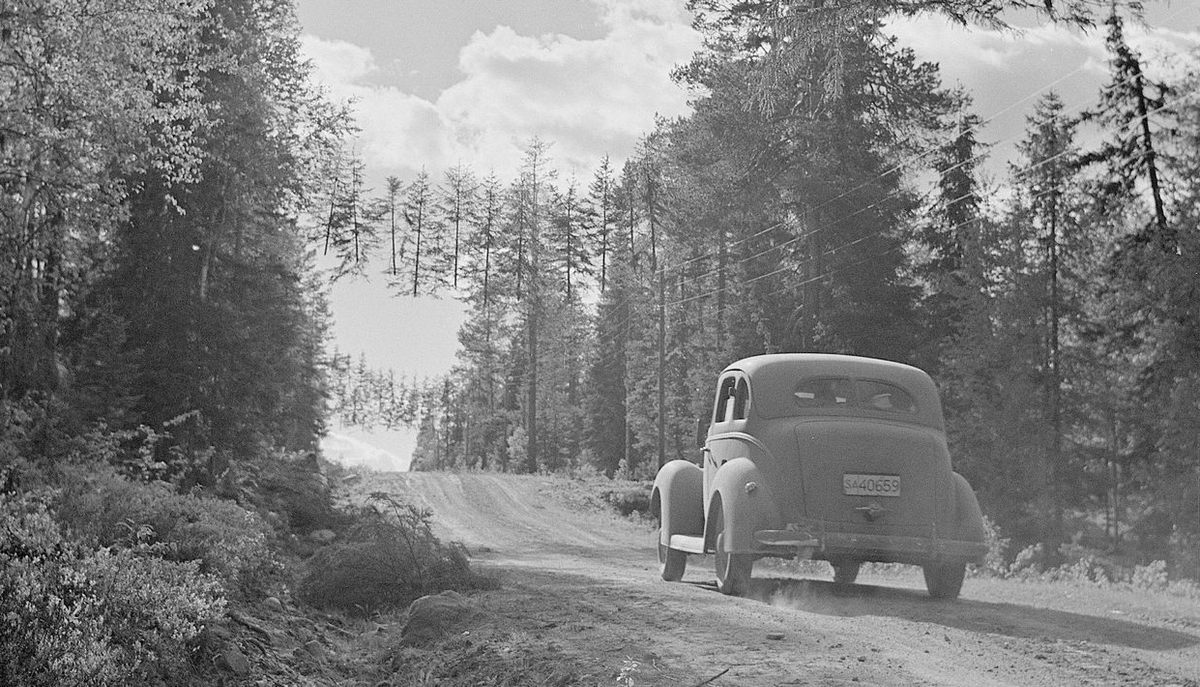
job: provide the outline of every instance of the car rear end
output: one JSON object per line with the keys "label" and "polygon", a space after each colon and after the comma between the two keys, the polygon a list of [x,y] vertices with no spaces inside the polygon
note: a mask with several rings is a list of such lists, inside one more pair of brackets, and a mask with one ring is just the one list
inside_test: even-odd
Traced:
{"label": "car rear end", "polygon": [[928,376],[915,368],[890,362],[838,356],[811,356],[762,361],[750,378],[759,404],[765,443],[772,447],[773,459],[760,465],[782,522],[778,530],[756,533],[766,552],[784,547],[771,542],[806,542],[802,552],[829,561],[889,561],[918,564],[980,561],[987,548],[973,533],[964,536],[953,475],[936,390]]}
{"label": "car rear end", "polygon": [[789,480],[798,497],[781,499],[789,505],[781,510],[791,529],[810,532],[818,543],[813,552],[814,558],[922,563],[934,558],[974,560],[981,551],[975,542],[959,542],[955,516],[955,489],[944,439],[936,431],[922,426],[876,420],[822,418],[798,422],[795,428],[796,451],[792,459],[794,480]]}

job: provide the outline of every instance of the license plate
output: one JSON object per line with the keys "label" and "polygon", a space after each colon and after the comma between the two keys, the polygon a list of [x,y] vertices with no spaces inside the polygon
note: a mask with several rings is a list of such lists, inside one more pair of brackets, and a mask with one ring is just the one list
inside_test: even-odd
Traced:
{"label": "license plate", "polygon": [[900,475],[856,474],[848,473],[843,475],[843,489],[845,495],[884,497],[900,497]]}

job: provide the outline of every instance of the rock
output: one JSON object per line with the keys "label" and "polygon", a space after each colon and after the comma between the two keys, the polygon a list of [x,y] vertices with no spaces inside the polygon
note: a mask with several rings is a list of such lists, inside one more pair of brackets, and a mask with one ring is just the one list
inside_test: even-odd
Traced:
{"label": "rock", "polygon": [[318,659],[323,659],[329,655],[329,650],[317,640],[311,640],[305,643],[304,648],[309,654]]}
{"label": "rock", "polygon": [[245,676],[249,674],[251,666],[247,657],[235,646],[229,646],[220,654],[220,664],[226,669],[239,676]]}
{"label": "rock", "polygon": [[342,480],[343,484],[349,485],[354,484],[361,481],[362,477],[359,473],[352,473],[345,476]]}
{"label": "rock", "polygon": [[278,613],[283,611],[283,604],[277,597],[268,597],[263,600],[263,606],[269,610]]}
{"label": "rock", "polygon": [[466,598],[454,591],[448,591],[435,595],[427,595],[413,601],[408,610],[408,618],[401,632],[401,645],[417,645],[435,640],[447,633],[450,629],[466,620],[474,614],[474,609]]}
{"label": "rock", "polygon": [[319,529],[310,533],[309,538],[317,544],[326,545],[331,543],[336,539],[337,535],[332,530],[324,529]]}
{"label": "rock", "polygon": [[769,640],[782,640],[785,635],[781,632],[771,632],[766,634],[766,638]]}

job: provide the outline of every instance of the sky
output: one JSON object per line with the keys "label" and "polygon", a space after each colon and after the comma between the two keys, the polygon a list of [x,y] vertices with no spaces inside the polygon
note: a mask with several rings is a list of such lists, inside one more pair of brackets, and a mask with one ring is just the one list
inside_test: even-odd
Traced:
{"label": "sky", "polygon": [[[380,190],[387,175],[410,180],[423,169],[437,179],[445,169],[459,164],[506,179],[513,175],[525,145],[534,135],[552,143],[550,153],[564,182],[576,178],[584,187],[605,154],[618,169],[658,118],[687,114],[689,94],[669,78],[672,68],[687,61],[701,43],[680,0],[298,0],[303,52],[312,61],[315,76],[333,98],[352,102],[360,132],[354,146],[366,165],[369,185]],[[1091,105],[1108,74],[1102,27],[1089,33],[1014,17],[1019,32],[960,27],[934,16],[892,21],[888,29],[920,58],[939,63],[945,85],[960,85],[974,97],[974,112],[985,121],[978,138],[993,145],[991,171],[1000,175],[1037,97],[1053,88],[1072,112]],[[454,301],[396,296],[378,279],[338,283],[331,290],[334,344],[342,353],[365,356],[369,365],[407,377],[433,377],[452,367],[463,310]],[[1146,26],[1126,25],[1128,42],[1144,56],[1150,76],[1167,77],[1184,62],[1176,57],[1200,48],[1200,3],[1196,0],[1146,0]],[[379,433],[335,427],[325,453],[380,468],[403,468],[416,441],[410,432]]]}

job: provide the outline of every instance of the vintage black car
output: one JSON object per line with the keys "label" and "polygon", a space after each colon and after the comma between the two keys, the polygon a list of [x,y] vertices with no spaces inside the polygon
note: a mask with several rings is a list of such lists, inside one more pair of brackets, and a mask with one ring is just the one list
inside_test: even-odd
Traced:
{"label": "vintage black car", "polygon": [[746,592],[755,560],[765,556],[826,560],[833,566],[835,583],[854,583],[862,562],[898,562],[922,566],[929,595],[949,600],[959,596],[967,562],[980,562],[987,551],[982,515],[975,494],[964,478],[952,471],[938,393],[929,375],[914,367],[884,360],[829,354],[777,354],[749,357],[729,365],[720,375],[699,465],[679,459],[662,466],[653,486],[652,508],[659,516],[658,555],[663,580],[681,580],[689,554],[715,553],[717,585],[726,595]]}

